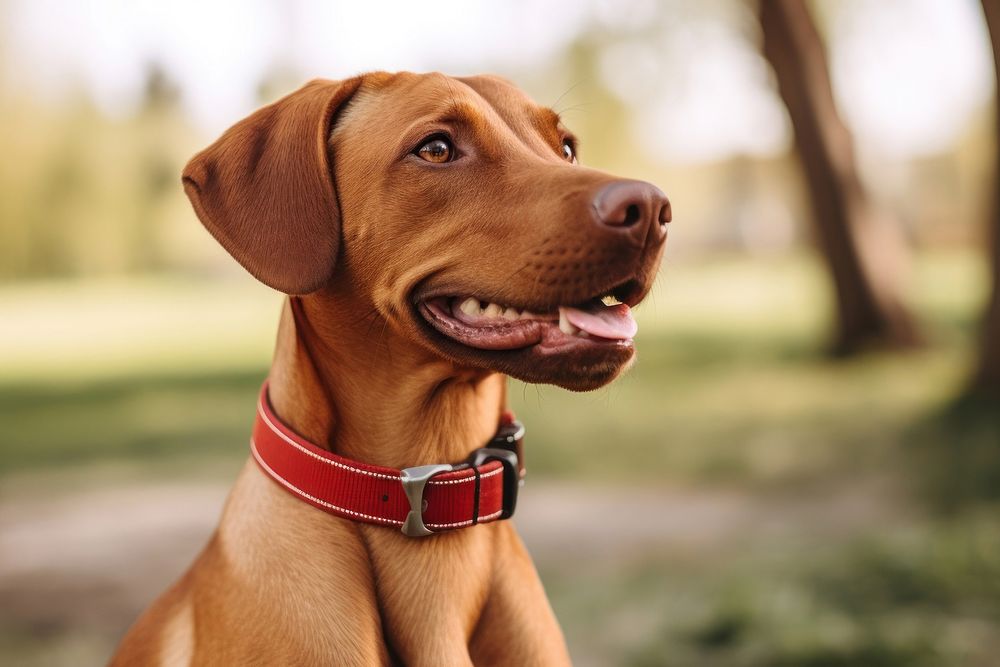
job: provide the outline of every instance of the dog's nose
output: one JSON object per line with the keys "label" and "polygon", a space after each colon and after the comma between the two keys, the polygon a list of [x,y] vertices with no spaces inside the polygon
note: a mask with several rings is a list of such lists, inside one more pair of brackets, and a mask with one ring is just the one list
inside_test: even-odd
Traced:
{"label": "dog's nose", "polygon": [[634,227],[645,230],[654,225],[658,225],[661,231],[665,231],[666,225],[671,219],[671,208],[668,198],[659,188],[646,182],[631,180],[620,180],[607,185],[598,191],[593,201],[593,206],[598,222],[607,226],[625,229]]}

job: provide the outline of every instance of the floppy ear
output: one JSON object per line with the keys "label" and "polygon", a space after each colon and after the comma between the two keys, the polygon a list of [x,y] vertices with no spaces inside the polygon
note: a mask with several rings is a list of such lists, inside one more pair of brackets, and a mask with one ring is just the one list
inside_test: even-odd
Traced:
{"label": "floppy ear", "polygon": [[340,215],[327,144],[338,111],[359,87],[361,77],[341,81],[315,80],[280,100],[253,113],[226,131],[216,142],[193,157],[182,173],[183,186],[199,219],[228,252],[255,277],[272,288],[291,294],[307,294],[328,283],[336,262],[340,236]]}

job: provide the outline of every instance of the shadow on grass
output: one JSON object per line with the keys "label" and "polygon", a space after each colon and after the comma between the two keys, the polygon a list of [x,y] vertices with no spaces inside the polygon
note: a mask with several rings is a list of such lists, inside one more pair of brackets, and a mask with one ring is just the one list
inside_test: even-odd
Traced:
{"label": "shadow on grass", "polygon": [[995,396],[979,394],[967,394],[936,413],[919,421],[909,429],[910,450],[913,455],[909,461],[918,490],[934,509],[949,513],[955,512],[969,505],[1000,500],[1000,400]]}
{"label": "shadow on grass", "polygon": [[644,600],[646,615],[660,615],[661,621],[626,664],[641,666],[650,665],[756,667],[899,667],[955,665],[987,667],[993,665],[1000,637],[1000,525],[988,511],[925,525],[913,531],[891,531],[842,544],[828,544],[821,550],[742,553],[737,567],[715,568],[713,576],[662,585],[655,582],[670,576],[668,567],[651,561],[642,575],[648,586],[661,595],[669,591],[683,600],[693,585],[705,606],[673,605],[655,593]]}
{"label": "shadow on grass", "polygon": [[[197,462],[206,456],[243,457],[252,422],[254,401],[267,368],[222,371],[179,368],[165,374],[140,370],[123,377],[62,384],[15,382],[0,383],[0,475],[21,471],[119,461],[155,465],[167,460]],[[577,459],[573,472],[603,473],[609,459],[600,452],[581,448],[580,444],[623,440],[632,454],[613,461],[622,461],[621,475],[634,470],[631,458],[652,457],[652,475],[665,466],[657,454],[669,425],[676,442],[731,442],[734,433],[746,429],[740,414],[717,421],[713,427],[702,426],[702,417],[677,414],[677,410],[697,399],[690,395],[683,399],[681,383],[705,386],[735,367],[769,370],[802,366],[816,351],[790,340],[749,337],[743,346],[733,346],[725,335],[675,333],[649,336],[642,342],[642,363],[623,383],[594,394],[581,395],[548,388],[512,386],[514,406],[528,422],[534,447],[530,455],[534,472],[562,471],[567,454],[595,454]],[[739,466],[720,454],[721,461],[705,463],[708,469],[739,472]],[[676,408],[662,409],[665,396],[677,397]],[[553,415],[573,415],[587,419],[553,420]],[[618,393],[624,399],[611,401]]]}
{"label": "shadow on grass", "polygon": [[252,369],[206,375],[193,373],[143,376],[103,380],[76,386],[42,386],[27,384],[0,385],[0,421],[3,425],[3,439],[0,445],[0,474],[30,469],[59,467],[124,459],[154,463],[165,458],[197,460],[206,456],[244,456],[252,422],[252,408],[266,369]]}
{"label": "shadow on grass", "polygon": [[[570,476],[576,479],[661,483],[665,480],[733,483],[806,481],[895,464],[905,428],[933,399],[935,389],[950,383],[951,348],[903,359],[879,354],[858,362],[831,362],[820,350],[792,337],[674,331],[647,335],[639,341],[639,360],[634,370],[607,388],[586,395],[511,382],[511,405],[529,428],[527,460],[533,474]],[[207,456],[245,457],[256,395],[266,368],[241,370],[201,372],[180,368],[168,374],[151,373],[71,385],[0,384],[0,473],[123,460],[157,466],[167,460],[198,462]],[[927,378],[926,386],[914,388],[913,374]]]}

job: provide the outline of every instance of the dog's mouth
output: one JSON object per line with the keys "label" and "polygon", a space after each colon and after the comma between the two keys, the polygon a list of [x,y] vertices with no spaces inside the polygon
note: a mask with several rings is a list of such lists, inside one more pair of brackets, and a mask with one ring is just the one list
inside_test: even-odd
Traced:
{"label": "dog's mouth", "polygon": [[545,308],[521,307],[489,301],[474,295],[449,295],[433,297],[419,302],[418,309],[425,320],[439,333],[464,346],[486,351],[510,351],[534,347],[538,353],[556,353],[587,348],[614,347],[631,347],[638,328],[630,308],[639,301],[642,290],[631,281],[579,303]]}

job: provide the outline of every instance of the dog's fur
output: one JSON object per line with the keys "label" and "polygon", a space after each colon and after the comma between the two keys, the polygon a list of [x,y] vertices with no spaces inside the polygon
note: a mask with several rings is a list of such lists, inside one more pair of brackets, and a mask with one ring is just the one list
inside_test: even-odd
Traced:
{"label": "dog's fur", "polygon": [[[339,82],[317,80],[238,123],[187,165],[183,180],[196,212],[218,241],[259,280],[290,295],[282,312],[270,380],[270,399],[277,414],[299,434],[346,457],[397,468],[436,462],[458,462],[490,438],[505,407],[505,375],[582,390],[601,386],[618,375],[633,357],[632,345],[583,344],[563,350],[484,351],[461,345],[429,326],[418,305],[429,297],[468,294],[538,312],[592,298],[618,285],[624,301],[635,303],[647,292],[661,255],[669,206],[658,190],[570,163],[563,147],[574,142],[554,112],[537,106],[512,85],[497,77],[450,78],[439,74],[377,73]],[[144,613],[125,637],[112,664],[301,665],[556,665],[569,663],[564,641],[529,556],[509,520],[418,539],[408,538],[395,529],[346,521],[318,511],[280,489],[250,459],[235,484],[216,533],[188,572]],[[602,220],[601,193],[617,186],[640,189],[641,223],[625,227]],[[412,152],[428,137],[446,131],[462,156],[450,164],[430,164]]]}

